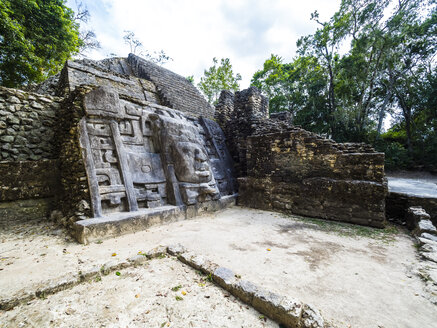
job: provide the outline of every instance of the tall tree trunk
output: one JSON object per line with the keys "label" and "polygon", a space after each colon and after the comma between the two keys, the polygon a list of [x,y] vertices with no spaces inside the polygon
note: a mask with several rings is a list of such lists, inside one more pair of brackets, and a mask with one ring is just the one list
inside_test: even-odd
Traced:
{"label": "tall tree trunk", "polygon": [[335,137],[336,130],[335,126],[334,113],[336,110],[336,105],[334,87],[334,75],[333,71],[329,54],[327,48],[325,48],[327,64],[328,65],[329,83],[329,87],[328,91],[329,97],[329,122],[331,133],[331,137],[335,140],[336,135]]}
{"label": "tall tree trunk", "polygon": [[409,106],[402,95],[398,92],[396,92],[396,95],[399,101],[400,106],[403,112],[404,117],[406,126],[406,131],[407,139],[406,143],[409,154],[411,154],[413,149],[412,150],[411,125],[411,106]]}
{"label": "tall tree trunk", "polygon": [[378,139],[381,133],[382,125],[385,116],[386,108],[387,105],[392,95],[392,94],[391,90],[389,90],[386,95],[384,99],[384,101],[379,112],[378,117],[377,137]]}
{"label": "tall tree trunk", "polygon": [[411,108],[407,108],[408,113],[404,113],[405,118],[406,122],[406,127],[407,143],[407,147],[409,154],[411,154],[413,150],[411,140]]}

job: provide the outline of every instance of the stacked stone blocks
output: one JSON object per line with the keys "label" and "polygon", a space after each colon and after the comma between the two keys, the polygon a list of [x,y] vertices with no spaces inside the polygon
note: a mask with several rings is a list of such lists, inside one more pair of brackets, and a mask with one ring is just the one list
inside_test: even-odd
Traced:
{"label": "stacked stone blocks", "polygon": [[363,144],[340,144],[307,131],[291,124],[291,116],[287,113],[279,113],[269,117],[267,101],[255,87],[233,94],[223,91],[216,109],[216,119],[226,134],[229,148],[237,167],[239,187],[239,204],[251,207],[265,209],[283,211],[301,215],[325,218],[378,227],[383,227],[385,223],[385,198],[387,186],[384,176],[384,154],[375,152],[370,146]]}

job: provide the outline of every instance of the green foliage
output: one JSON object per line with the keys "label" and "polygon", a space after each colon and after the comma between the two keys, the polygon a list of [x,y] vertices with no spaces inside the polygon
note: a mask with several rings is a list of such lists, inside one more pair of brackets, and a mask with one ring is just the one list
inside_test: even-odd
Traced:
{"label": "green foliage", "polygon": [[66,60],[78,52],[82,42],[79,36],[79,26],[74,20],[74,12],[65,6],[65,1],[61,0],[0,0],[0,84],[4,86],[16,87],[28,84],[32,82],[39,82],[58,72]]}
{"label": "green foliage", "polygon": [[214,56],[213,61],[213,65],[209,69],[204,71],[204,76],[202,77],[198,86],[205,96],[210,104],[216,104],[218,100],[220,94],[222,90],[226,90],[239,91],[239,82],[241,79],[241,75],[238,73],[234,75],[232,66],[229,58],[221,59],[219,64],[218,60]]}
{"label": "green foliage", "polygon": [[[435,1],[411,0],[342,0],[339,9],[328,22],[321,22],[317,11],[311,15],[311,19],[318,23],[319,27],[314,34],[301,37],[297,42],[298,54],[289,64],[275,54],[265,61],[263,68],[254,74],[252,84],[262,90],[269,98],[272,111],[288,111],[292,113],[294,123],[308,130],[328,136],[339,142],[372,142],[378,148],[387,152],[387,166],[407,167],[412,165],[437,166],[436,130],[437,92],[437,78],[435,57],[437,42],[437,14]],[[380,137],[384,116],[388,113],[397,118],[396,128]]]}
{"label": "green foliage", "polygon": [[400,143],[395,141],[384,144],[385,148],[379,150],[385,151],[385,168],[388,170],[404,169],[408,169],[411,165],[411,159],[406,148]]}
{"label": "green foliage", "polygon": [[186,78],[190,83],[194,85],[195,80],[194,82],[194,77],[192,74],[191,76],[187,76]]}
{"label": "green foliage", "polygon": [[272,54],[270,58],[265,61],[263,69],[256,72],[252,78],[251,85],[255,86],[269,97],[270,112],[276,112],[287,111],[291,112],[294,118],[294,123],[314,132],[321,133],[328,133],[327,118],[327,114],[328,110],[326,98],[326,76],[322,70],[317,58],[312,56],[307,57],[303,56],[297,58],[290,63],[283,63],[281,57]]}

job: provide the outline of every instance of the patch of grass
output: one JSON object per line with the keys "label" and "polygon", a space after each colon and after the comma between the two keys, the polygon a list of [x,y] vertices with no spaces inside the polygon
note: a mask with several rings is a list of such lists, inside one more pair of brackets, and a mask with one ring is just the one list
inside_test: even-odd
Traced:
{"label": "patch of grass", "polygon": [[178,301],[182,301],[184,299],[182,297],[177,295],[176,297],[175,295],[175,299]]}
{"label": "patch of grass", "polygon": [[394,225],[389,223],[385,228],[376,228],[341,222],[327,220],[323,219],[311,218],[296,216],[287,215],[283,214],[285,218],[291,218],[295,220],[299,221],[303,223],[308,223],[308,229],[315,228],[318,230],[336,234],[342,236],[354,237],[359,238],[363,237],[378,240],[389,243],[395,241],[395,235],[399,233],[398,228]]}
{"label": "patch of grass", "polygon": [[171,290],[176,292],[177,291],[183,287],[181,285],[177,285],[179,286],[176,286],[172,288],[171,289]]}
{"label": "patch of grass", "polygon": [[38,295],[36,296],[39,298],[43,300],[47,299],[47,297],[45,293],[46,292],[43,292]]}

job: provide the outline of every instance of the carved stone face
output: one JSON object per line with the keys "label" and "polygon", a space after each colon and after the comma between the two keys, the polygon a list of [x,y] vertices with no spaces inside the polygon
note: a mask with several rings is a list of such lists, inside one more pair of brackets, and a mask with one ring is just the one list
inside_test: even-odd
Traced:
{"label": "carved stone face", "polygon": [[212,178],[212,174],[207,161],[208,158],[202,146],[191,142],[182,142],[180,141],[173,144],[171,149],[174,161],[175,171],[177,177],[180,182],[199,183],[209,182]]}

